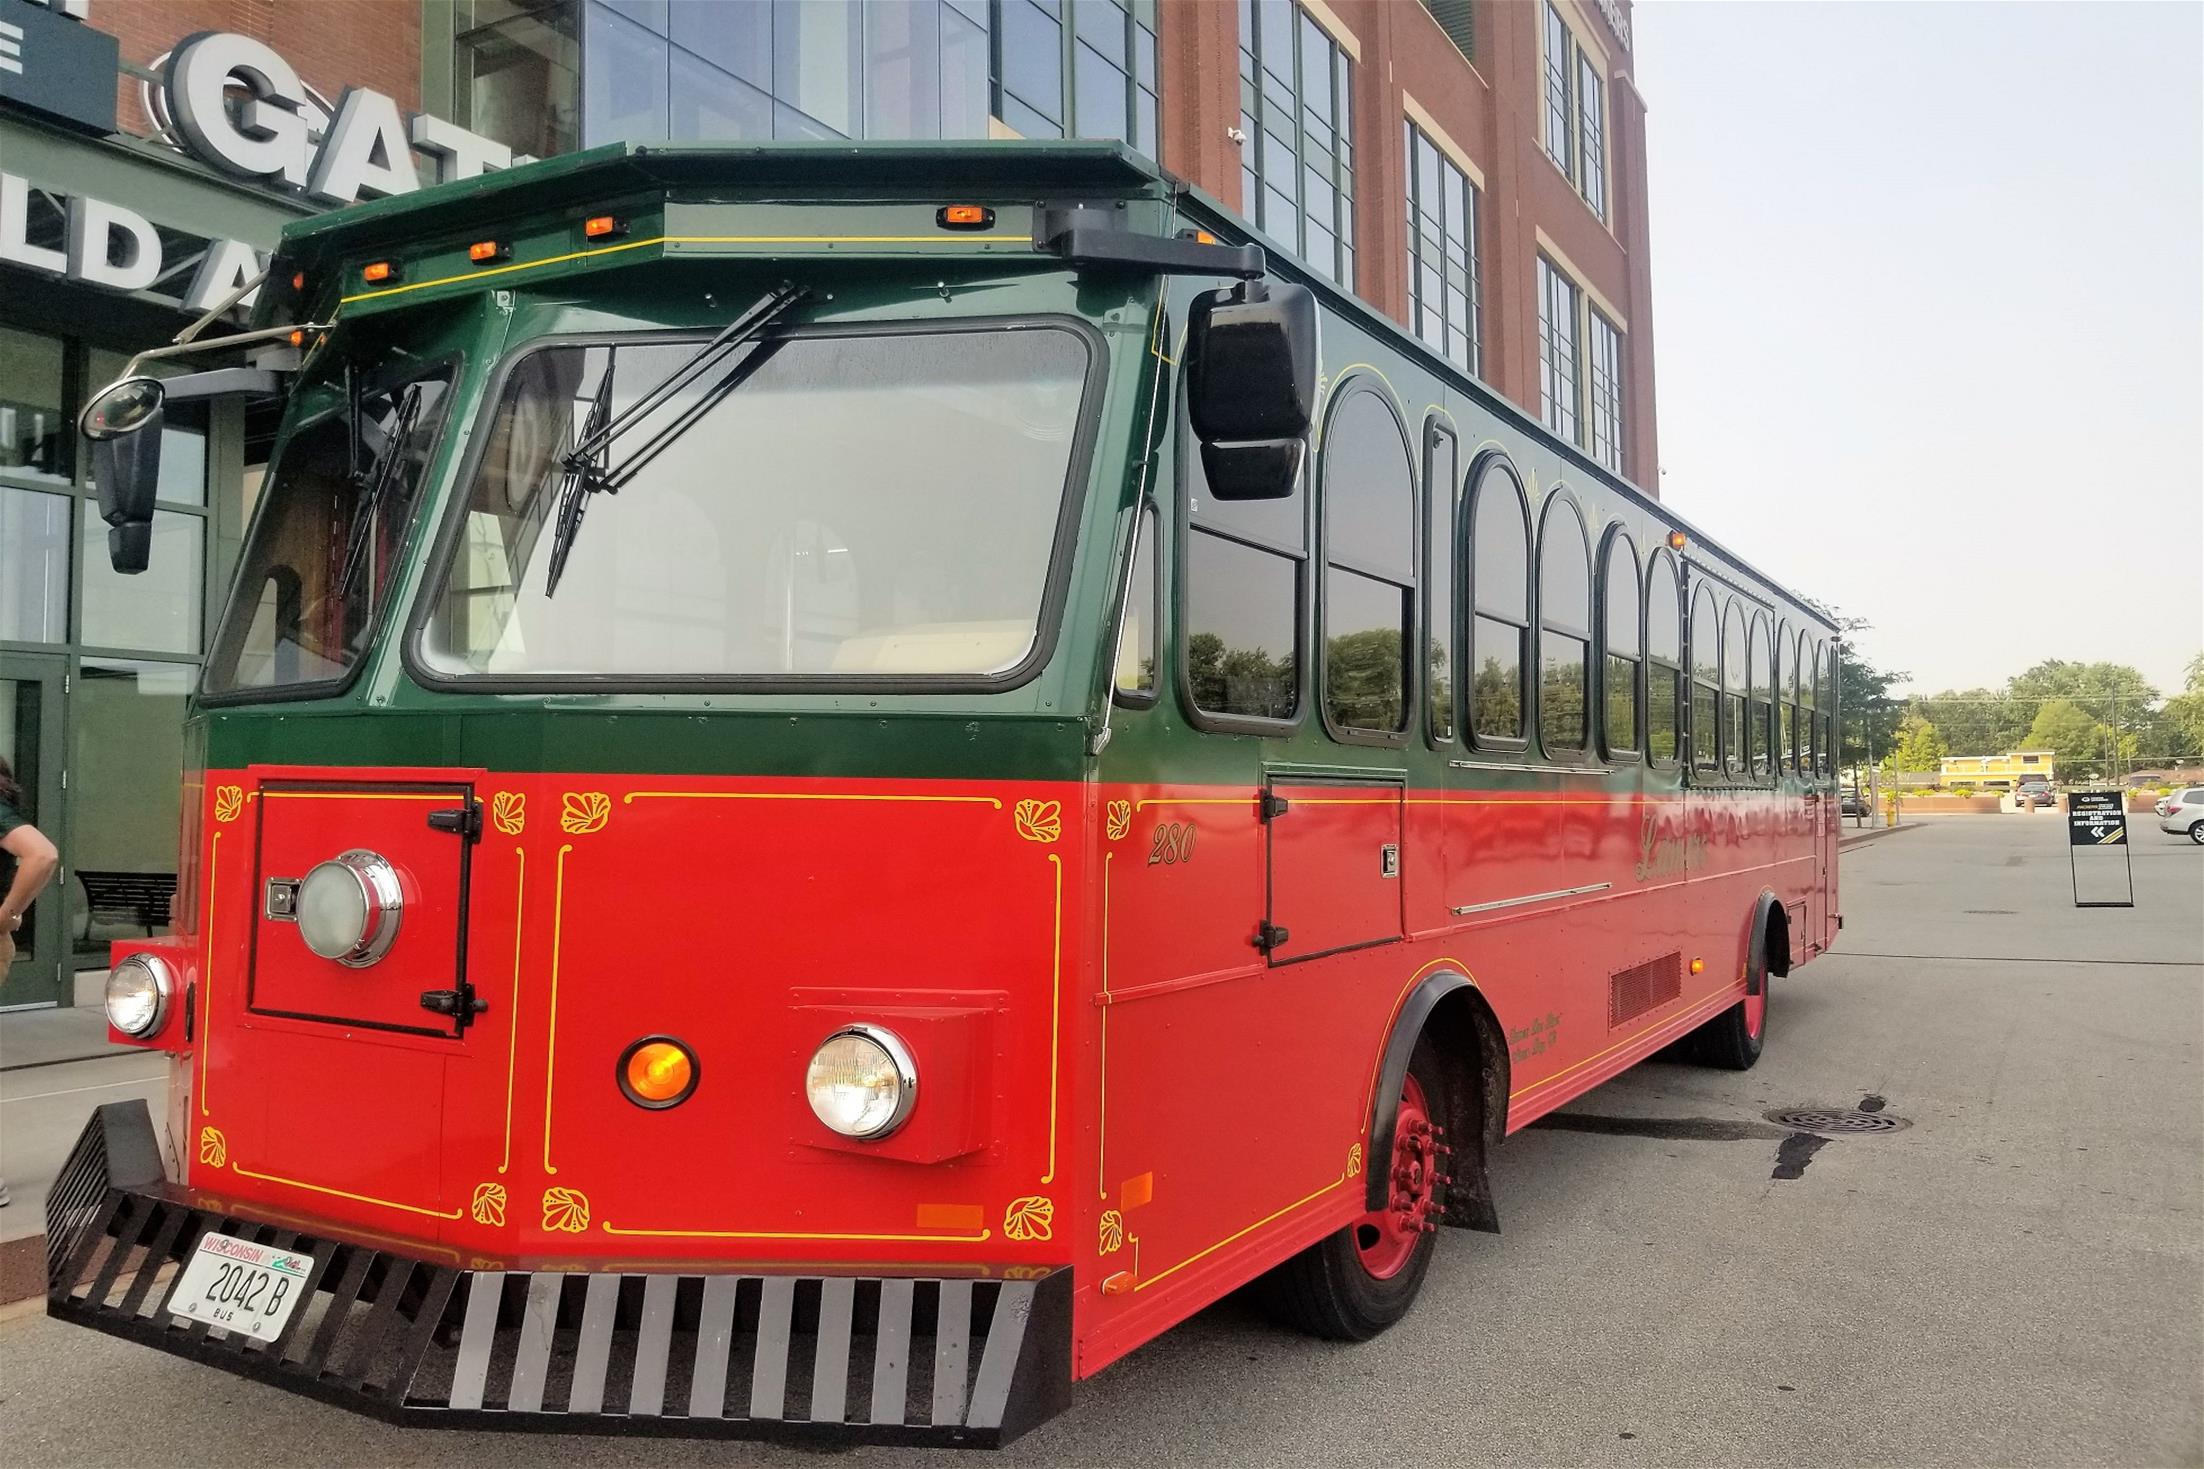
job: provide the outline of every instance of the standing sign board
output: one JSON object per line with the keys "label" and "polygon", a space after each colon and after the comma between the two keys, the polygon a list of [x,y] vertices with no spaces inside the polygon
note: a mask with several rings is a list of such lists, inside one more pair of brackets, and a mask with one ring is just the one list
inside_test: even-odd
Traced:
{"label": "standing sign board", "polygon": [[[2075,905],[2079,907],[2133,907],[2132,861],[2127,840],[2126,817],[2122,792],[2115,791],[2074,791],[2067,794],[2067,807],[2070,863]],[[2127,879],[2127,896],[2117,900],[2082,900],[2079,894],[2079,858],[2075,853],[2083,847],[2099,848],[2116,847],[2120,848]]]}

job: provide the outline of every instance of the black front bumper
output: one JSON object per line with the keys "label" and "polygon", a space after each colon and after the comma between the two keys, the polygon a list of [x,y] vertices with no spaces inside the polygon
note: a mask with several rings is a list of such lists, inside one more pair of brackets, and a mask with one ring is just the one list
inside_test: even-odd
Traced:
{"label": "black front bumper", "polygon": [[[99,1107],[53,1186],[48,1203],[48,1315],[394,1422],[419,1426],[999,1447],[1069,1405],[1071,1271],[1058,1268],[1031,1278],[524,1271],[466,1267],[277,1226],[203,1205],[167,1182],[144,1102]],[[271,1344],[165,1313],[172,1273],[208,1232],[223,1232],[313,1257],[310,1293]]]}

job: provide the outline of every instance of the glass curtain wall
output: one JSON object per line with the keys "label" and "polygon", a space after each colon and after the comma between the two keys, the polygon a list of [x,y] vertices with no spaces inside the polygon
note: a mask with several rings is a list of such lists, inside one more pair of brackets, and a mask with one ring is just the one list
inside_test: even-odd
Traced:
{"label": "glass curtain wall", "polygon": [[1352,111],[1349,56],[1339,44],[1291,0],[1239,0],[1243,210],[1265,232],[1293,249],[1304,261],[1348,290],[1354,290]]}
{"label": "glass curtain wall", "polygon": [[812,139],[970,139],[990,137],[1001,126],[1022,137],[1117,138],[1152,156],[1159,150],[1155,0],[537,0],[473,0],[476,26],[459,34],[459,89],[472,91],[470,125],[537,155],[613,141]]}
{"label": "glass curtain wall", "polygon": [[63,849],[67,942],[80,963],[102,964],[110,939],[168,931],[168,897],[175,886],[183,708],[201,663],[210,537],[209,450],[206,424],[185,404],[171,407],[164,432],[151,568],[132,578],[113,572],[88,464],[72,425],[87,390],[113,379],[125,357],[65,336],[0,326],[0,649],[61,655],[68,661],[66,809],[40,821]]}

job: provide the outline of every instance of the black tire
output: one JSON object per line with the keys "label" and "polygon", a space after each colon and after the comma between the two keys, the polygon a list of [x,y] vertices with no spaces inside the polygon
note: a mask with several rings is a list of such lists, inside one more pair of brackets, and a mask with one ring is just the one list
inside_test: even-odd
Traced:
{"label": "black tire", "polygon": [[1693,1057],[1702,1065],[1736,1071],[1749,1070],[1757,1063],[1764,1049],[1768,1026],[1769,977],[1764,962],[1760,978],[1762,999],[1759,1031],[1755,1034],[1748,1020],[1748,1000],[1741,1000],[1693,1032],[1690,1038]]}
{"label": "black tire", "polygon": [[2204,821],[2199,821],[2189,826],[2187,834],[2192,843],[2204,845]]}
{"label": "black tire", "polygon": [[[1281,1323],[1321,1338],[1359,1342],[1375,1337],[1405,1317],[1418,1296],[1435,1250],[1437,1234],[1424,1234],[1406,1265],[1390,1278],[1374,1278],[1364,1266],[1357,1240],[1357,1225],[1347,1226],[1293,1257],[1257,1280],[1254,1291],[1266,1310]],[[1409,1067],[1438,1117],[1454,1117],[1452,1079],[1428,1036],[1418,1039]],[[1370,1167],[1385,1166],[1373,1158]]]}

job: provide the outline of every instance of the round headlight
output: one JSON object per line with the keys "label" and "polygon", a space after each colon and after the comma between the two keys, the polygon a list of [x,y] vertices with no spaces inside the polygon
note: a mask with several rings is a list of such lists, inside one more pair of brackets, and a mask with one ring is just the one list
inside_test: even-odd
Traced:
{"label": "round headlight", "polygon": [[354,850],[314,866],[301,881],[296,898],[296,918],[302,939],[314,954],[354,968],[373,964],[387,953],[396,936],[402,915],[403,897],[397,874],[388,861],[372,851]]}
{"label": "round headlight", "polygon": [[895,1034],[873,1025],[852,1025],[827,1037],[811,1059],[806,1076],[806,1094],[813,1111],[823,1124],[844,1136],[870,1140],[887,1137],[906,1121],[916,1101],[917,1075],[909,1051]]}
{"label": "round headlight", "polygon": [[105,989],[105,1013],[110,1024],[125,1035],[141,1038],[157,1033],[163,1023],[175,985],[173,972],[165,961],[150,953],[130,954],[112,968]]}

